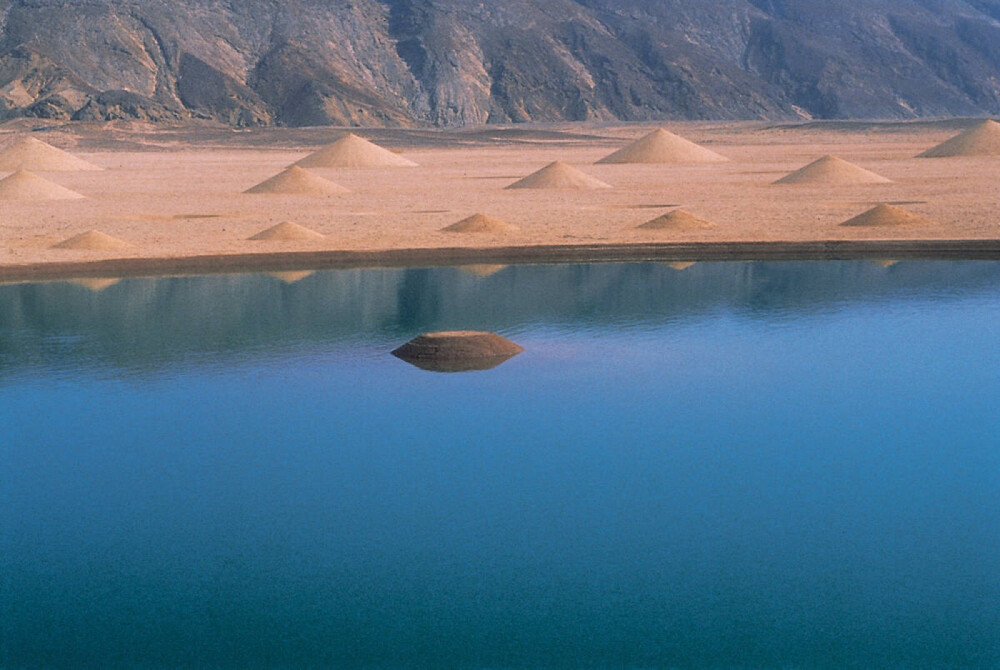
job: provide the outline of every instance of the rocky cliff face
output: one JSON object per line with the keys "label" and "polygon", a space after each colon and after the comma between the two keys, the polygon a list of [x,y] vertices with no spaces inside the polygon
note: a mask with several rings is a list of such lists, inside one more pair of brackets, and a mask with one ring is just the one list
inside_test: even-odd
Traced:
{"label": "rocky cliff face", "polygon": [[553,120],[908,117],[1000,114],[1000,0],[503,0],[0,0],[0,116],[95,120],[126,118],[159,121],[207,118],[233,125],[442,125]]}

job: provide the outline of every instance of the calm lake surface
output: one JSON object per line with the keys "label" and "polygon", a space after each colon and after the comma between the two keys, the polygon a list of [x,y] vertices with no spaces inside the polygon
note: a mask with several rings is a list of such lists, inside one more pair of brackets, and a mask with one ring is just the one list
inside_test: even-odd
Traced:
{"label": "calm lake surface", "polygon": [[[99,290],[67,282],[0,286],[0,667],[365,667],[1000,668],[1000,262],[908,262],[887,267],[860,261],[810,263],[706,263],[680,270],[660,264],[335,271],[297,277],[259,274],[118,281]],[[421,331],[466,328],[498,331],[527,351],[490,371],[444,374],[419,370],[387,353]]]}

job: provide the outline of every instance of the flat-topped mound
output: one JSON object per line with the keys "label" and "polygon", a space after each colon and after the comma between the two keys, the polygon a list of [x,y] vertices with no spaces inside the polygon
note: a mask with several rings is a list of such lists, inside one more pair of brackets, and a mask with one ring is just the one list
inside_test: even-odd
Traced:
{"label": "flat-topped mound", "polygon": [[653,230],[674,230],[678,231],[699,230],[711,229],[716,227],[716,224],[687,212],[681,209],[677,209],[672,211],[637,226],[638,229]]}
{"label": "flat-topped mound", "polygon": [[502,220],[479,213],[478,213],[443,228],[442,231],[460,233],[507,233],[521,231],[518,226],[508,223]]}
{"label": "flat-topped mound", "polygon": [[32,137],[26,137],[17,141],[12,145],[0,151],[0,171],[13,171],[21,169],[39,171],[97,171],[103,169],[98,166]]}
{"label": "flat-topped mound", "polygon": [[315,231],[290,221],[285,221],[266,229],[248,238],[249,240],[258,241],[316,241],[325,239],[325,236]]}
{"label": "flat-topped mound", "polygon": [[805,166],[774,182],[774,184],[806,184],[849,185],[880,184],[893,183],[889,179],[832,155],[827,155]]}
{"label": "flat-topped mound", "polygon": [[683,271],[690,268],[698,263],[694,261],[676,261],[667,263],[668,267],[676,271]]}
{"label": "flat-topped mound", "polygon": [[131,247],[132,245],[122,240],[99,231],[95,230],[90,230],[67,239],[55,245],[51,248],[58,249],[100,251],[113,251],[126,249]]}
{"label": "flat-topped mound", "polygon": [[275,271],[266,273],[267,275],[284,283],[289,284],[293,284],[313,275],[315,272],[311,270],[306,270],[302,271]]}
{"label": "flat-topped mound", "polygon": [[506,189],[590,189],[611,188],[609,185],[561,161],[556,161],[543,168],[509,185]]}
{"label": "flat-topped mound", "polygon": [[938,225],[934,221],[908,211],[897,206],[886,204],[881,204],[838,225],[845,226],[872,227],[917,226],[929,226]]}
{"label": "flat-topped mound", "polygon": [[85,288],[93,292],[100,292],[120,282],[120,278],[101,278],[94,277],[90,278],[79,278],[67,280],[73,284]]}
{"label": "flat-topped mound", "polygon": [[607,164],[665,164],[688,163],[708,163],[727,162],[729,159],[713,151],[663,129],[658,129],[601,159],[596,163]]}
{"label": "flat-topped mound", "polygon": [[992,120],[987,120],[918,155],[918,157],[950,157],[973,156],[1000,156],[1000,124]]}
{"label": "flat-topped mound", "polygon": [[444,331],[423,334],[392,351],[393,355],[418,367],[429,370],[446,372],[489,369],[524,351],[522,347],[494,333],[479,331]]}
{"label": "flat-topped mound", "polygon": [[18,170],[0,181],[0,200],[21,201],[83,200],[85,196],[25,170]]}
{"label": "flat-topped mound", "polygon": [[298,161],[296,165],[309,168],[357,167],[414,167],[418,164],[351,133],[349,133],[333,143]]}
{"label": "flat-topped mound", "polygon": [[243,193],[252,194],[283,195],[328,196],[349,193],[349,190],[331,181],[312,173],[297,165],[293,165],[280,173],[248,189]]}
{"label": "flat-topped mound", "polygon": [[507,268],[507,265],[495,264],[472,264],[470,265],[458,266],[460,271],[478,278],[483,278],[491,276]]}

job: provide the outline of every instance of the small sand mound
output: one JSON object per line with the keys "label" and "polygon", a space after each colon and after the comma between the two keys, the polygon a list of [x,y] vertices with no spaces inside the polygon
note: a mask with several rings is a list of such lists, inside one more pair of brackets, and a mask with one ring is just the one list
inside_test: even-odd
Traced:
{"label": "small sand mound", "polygon": [[467,233],[509,233],[521,231],[519,227],[496,218],[479,213],[477,213],[441,229],[444,232]]}
{"label": "small sand mound", "polygon": [[266,273],[267,275],[287,284],[290,284],[298,282],[314,274],[315,271],[307,270],[305,271],[278,271]]}
{"label": "small sand mound", "polygon": [[325,239],[324,235],[298,224],[288,221],[284,221],[260,232],[247,239],[257,241],[316,241]]}
{"label": "small sand mound", "polygon": [[129,243],[96,230],[91,230],[72,237],[53,246],[54,249],[84,250],[93,251],[113,251],[126,249],[132,247]]}
{"label": "small sand mound", "polygon": [[1000,124],[992,120],[987,120],[918,155],[918,157],[949,157],[972,156],[1000,156]]}
{"label": "small sand mound", "polygon": [[312,173],[301,167],[294,165],[275,176],[243,192],[253,194],[295,195],[314,196],[325,196],[349,193],[348,189]]}
{"label": "small sand mound", "polygon": [[716,224],[691,214],[681,209],[677,209],[639,225],[637,228],[648,230],[674,230],[679,231],[702,230],[715,228]]}
{"label": "small sand mound", "polygon": [[644,164],[707,163],[727,162],[729,159],[713,151],[663,129],[658,129],[597,161],[601,164],[625,164],[629,163]]}
{"label": "small sand mound", "polygon": [[25,170],[19,170],[0,181],[0,200],[21,201],[83,200],[85,196]]}
{"label": "small sand mound", "polygon": [[413,167],[417,164],[390,151],[356,135],[349,133],[332,144],[298,161],[296,165],[311,168],[353,167]]}
{"label": "small sand mound", "polygon": [[460,271],[478,278],[483,278],[491,276],[503,270],[509,266],[504,265],[484,264],[475,264],[471,265],[459,266]]}
{"label": "small sand mound", "polygon": [[522,347],[494,333],[478,331],[446,331],[423,334],[392,351],[393,355],[420,368],[436,371],[449,372],[490,369],[524,351]]}
{"label": "small sand mound", "polygon": [[810,184],[843,185],[884,184],[893,182],[889,179],[834,156],[827,155],[774,182],[774,184]]}
{"label": "small sand mound", "polygon": [[898,260],[886,259],[874,259],[876,260],[871,260],[871,262],[883,268],[890,268],[894,266],[900,262]]}
{"label": "small sand mound", "polygon": [[117,278],[98,278],[80,278],[68,280],[68,282],[82,287],[96,293],[104,290],[118,283],[121,279]]}
{"label": "small sand mound", "polygon": [[667,263],[668,267],[676,271],[683,271],[697,264],[698,263],[691,261],[683,262],[673,262]]}
{"label": "small sand mound", "polygon": [[934,221],[912,213],[895,205],[881,204],[876,207],[841,223],[840,226],[883,227],[906,226],[912,225],[929,226],[937,225]]}
{"label": "small sand mound", "polygon": [[0,171],[13,171],[21,169],[40,171],[97,171],[103,169],[98,166],[32,137],[27,137],[19,140],[9,147],[0,152]]}
{"label": "small sand mound", "polygon": [[573,167],[561,161],[556,161],[541,169],[506,187],[508,189],[588,189],[611,188],[608,184],[588,175]]}

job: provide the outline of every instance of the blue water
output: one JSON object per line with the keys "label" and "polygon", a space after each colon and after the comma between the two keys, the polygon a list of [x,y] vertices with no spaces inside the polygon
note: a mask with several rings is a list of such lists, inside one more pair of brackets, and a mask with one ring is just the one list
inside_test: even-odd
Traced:
{"label": "blue water", "polygon": [[[320,272],[289,285],[266,274],[123,280],[99,292],[65,282],[0,287],[0,668],[171,667],[359,667],[1000,668],[1000,263],[908,261],[888,268],[860,261],[811,263],[702,263],[681,272],[658,264],[508,267],[483,279],[453,268]],[[525,347],[525,352],[490,371],[444,374],[415,369],[386,352],[421,331],[456,328],[495,329]]]}

